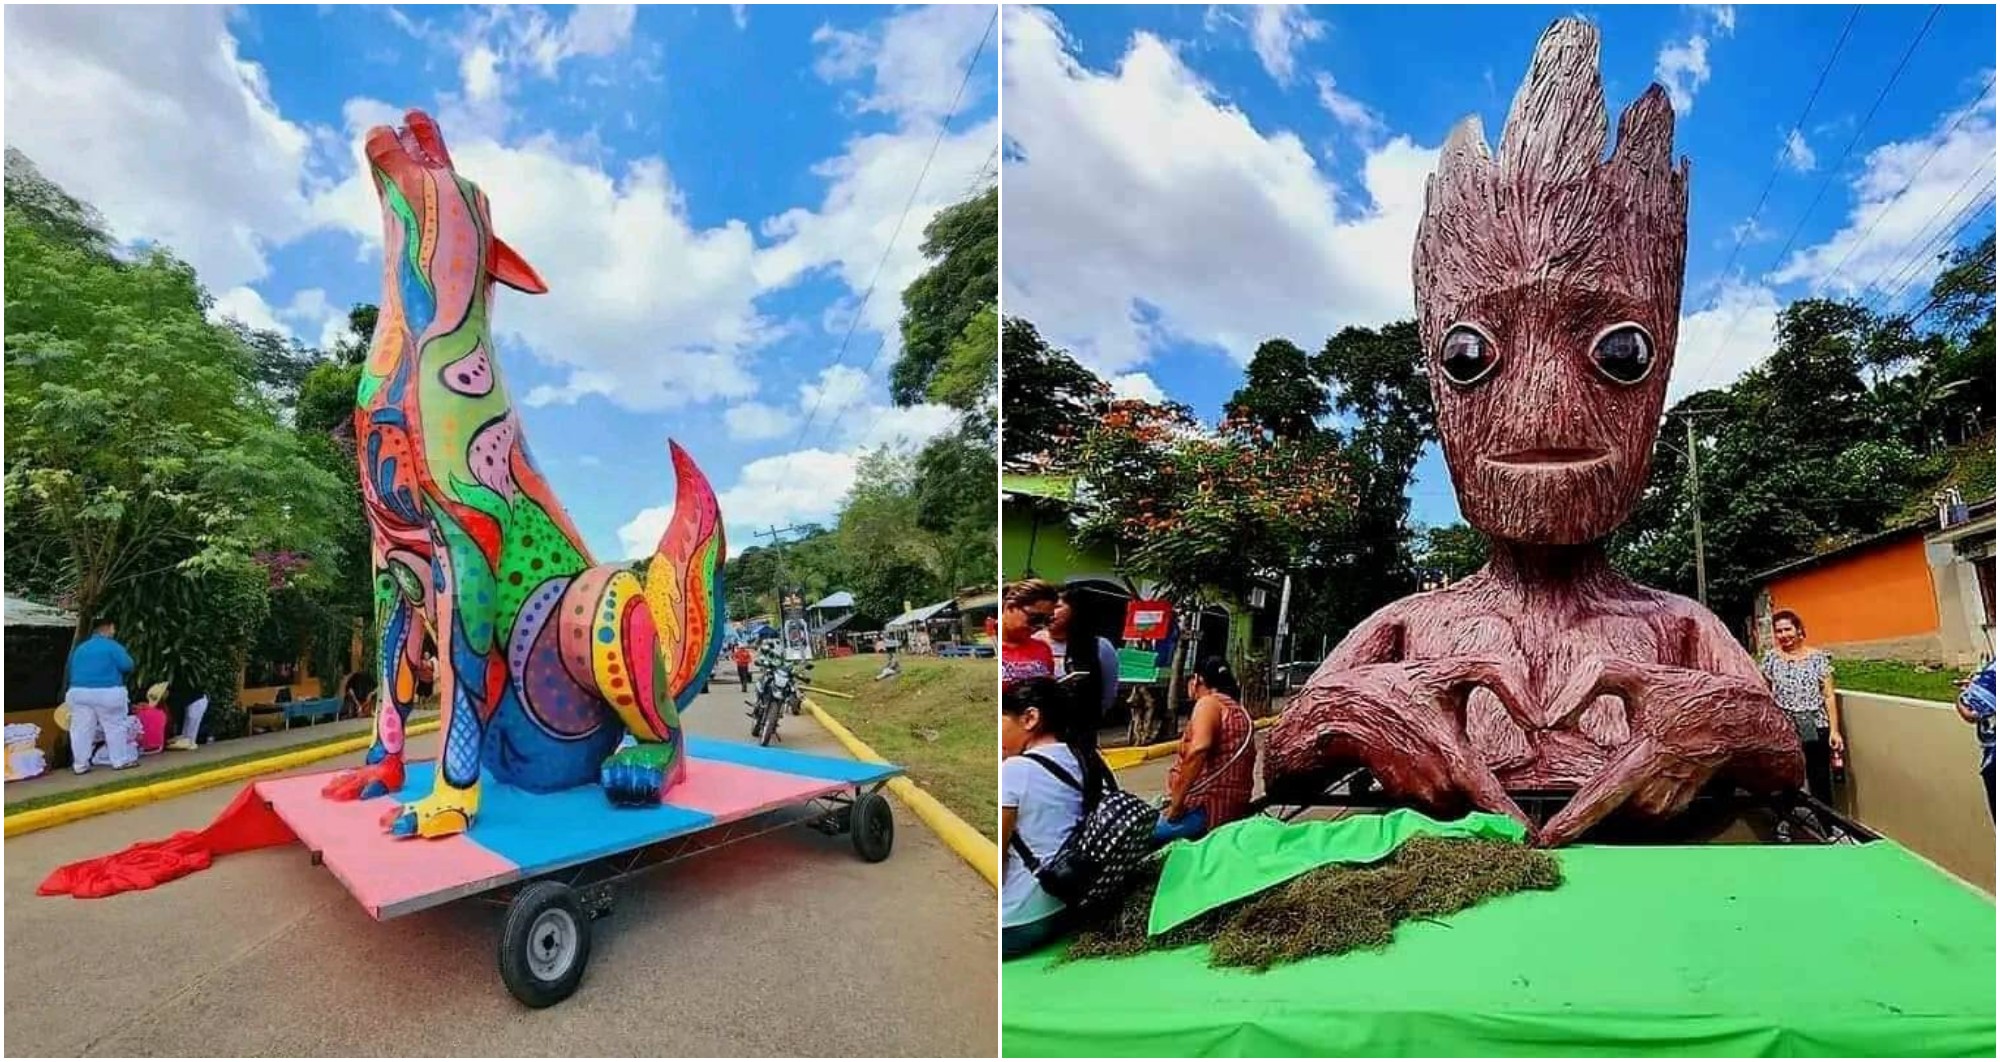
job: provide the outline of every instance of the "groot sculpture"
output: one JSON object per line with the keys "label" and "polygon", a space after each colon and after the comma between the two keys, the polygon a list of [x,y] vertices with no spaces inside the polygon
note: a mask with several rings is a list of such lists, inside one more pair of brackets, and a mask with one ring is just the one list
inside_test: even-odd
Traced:
{"label": "groot sculpture", "polygon": [[1415,289],[1439,431],[1463,515],[1491,539],[1489,562],[1477,575],[1444,589],[1389,604],[1349,633],[1295,698],[1268,738],[1266,786],[1277,791],[1365,765],[1390,795],[1448,814],[1472,806],[1528,821],[1509,791],[1572,790],[1574,797],[1537,835],[1543,845],[1565,844],[1616,810],[1654,819],[1676,815],[1717,775],[1758,792],[1798,788],[1803,778],[1803,751],[1752,660],[1711,612],[1688,599],[1636,585],[1608,566],[1603,542],[1628,516],[1644,486],[1675,351],[1685,257],[1688,165],[1672,161],[1673,108],[1657,84],[1624,111],[1609,158],[1597,30],[1566,18],[1544,33],[1493,155],[1477,117],[1467,117],[1449,136],[1428,187],[1414,255]]}

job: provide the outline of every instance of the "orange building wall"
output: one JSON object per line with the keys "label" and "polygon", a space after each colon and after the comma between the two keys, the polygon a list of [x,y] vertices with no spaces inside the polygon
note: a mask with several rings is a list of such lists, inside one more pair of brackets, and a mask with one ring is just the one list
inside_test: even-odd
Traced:
{"label": "orange building wall", "polygon": [[1798,613],[1807,626],[1809,642],[1817,644],[1861,642],[1933,634],[1941,627],[1922,536],[1913,534],[1775,579],[1769,587],[1773,611],[1788,609]]}

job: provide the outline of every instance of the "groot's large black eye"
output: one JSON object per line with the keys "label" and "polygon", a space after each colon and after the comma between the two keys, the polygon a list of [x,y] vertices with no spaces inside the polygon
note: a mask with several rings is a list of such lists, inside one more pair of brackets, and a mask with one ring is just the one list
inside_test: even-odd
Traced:
{"label": "groot's large black eye", "polygon": [[1452,383],[1463,386],[1475,383],[1490,373],[1497,362],[1497,352],[1491,339],[1478,329],[1469,325],[1456,325],[1446,334],[1441,347],[1439,359],[1441,370]]}
{"label": "groot's large black eye", "polygon": [[1641,326],[1631,323],[1624,323],[1611,327],[1600,333],[1593,346],[1591,356],[1596,367],[1604,376],[1620,384],[1635,384],[1646,378],[1654,362],[1654,348],[1651,338]]}

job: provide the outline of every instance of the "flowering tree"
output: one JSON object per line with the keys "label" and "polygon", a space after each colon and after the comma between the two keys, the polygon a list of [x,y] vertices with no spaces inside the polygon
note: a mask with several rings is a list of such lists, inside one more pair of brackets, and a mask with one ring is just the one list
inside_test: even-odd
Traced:
{"label": "flowering tree", "polygon": [[[1085,504],[1083,536],[1115,547],[1127,568],[1149,572],[1163,583],[1163,591],[1186,614],[1204,600],[1243,598],[1257,575],[1270,576],[1296,566],[1312,567],[1348,548],[1357,500],[1350,468],[1336,437],[1324,432],[1283,438],[1246,415],[1229,414],[1212,430],[1204,429],[1186,406],[1127,400],[1114,402],[1079,447],[1076,466],[1081,475],[1079,500]],[[1177,711],[1188,643],[1184,637],[1176,649],[1168,705]]]}

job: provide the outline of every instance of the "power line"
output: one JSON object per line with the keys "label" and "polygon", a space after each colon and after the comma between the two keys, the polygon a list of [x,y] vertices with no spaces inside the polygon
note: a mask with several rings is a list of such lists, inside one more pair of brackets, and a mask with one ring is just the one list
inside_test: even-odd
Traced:
{"label": "power line", "polygon": [[[1789,128],[1795,132],[1802,129],[1834,63],[1840,53],[1862,7],[1858,4],[1852,8],[1840,35],[1822,67],[1814,86],[1801,112]],[[1771,169],[1747,223],[1741,229],[1720,275],[1727,279],[1745,242],[1752,231],[1782,168],[1782,151]]]}
{"label": "power line", "polygon": [[[880,279],[881,275],[912,210],[942,142],[949,130],[970,79],[993,31],[998,15],[997,5],[974,51],[968,61],[960,83],[922,166],[908,198],[861,299],[849,321],[834,359],[824,372],[840,366],[843,362],[847,348]],[[796,453],[802,444],[830,388],[821,386],[791,450]]]}
{"label": "power line", "polygon": [[1813,289],[1815,293],[1819,292],[1827,280],[1836,275],[1862,246],[1901,196],[1908,192],[1930,164],[1950,141],[1951,136],[1969,116],[1979,109],[1995,82],[1995,74],[1989,73],[1987,80],[1980,91],[1945,130],[1936,144],[1898,190],[1886,199],[1866,229],[1855,240],[1838,262],[1824,273]]}
{"label": "power line", "polygon": [[1945,254],[1957,244],[1958,237],[1986,214],[1993,203],[1993,193],[1987,190],[1980,199],[1967,204],[1953,219],[1961,221],[1941,245],[1934,237],[1926,243],[1924,253],[1913,258],[1904,271],[1908,273],[1876,308],[1877,313],[1885,312],[1894,305],[1911,283],[1924,275],[1923,263]]}
{"label": "power line", "polygon": [[[1933,23],[1943,4],[1932,5],[1929,14],[1864,116],[1837,161],[1828,169],[1813,198],[1775,257],[1770,269],[1775,270],[1782,262],[1826,192],[1833,178],[1859,141],[1879,107],[1898,80],[1905,67]],[[1738,312],[1720,338],[1711,348],[1701,370],[1694,378],[1697,384],[1705,384],[1707,373],[1749,311],[1751,305],[1747,303]]]}

